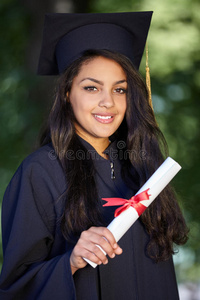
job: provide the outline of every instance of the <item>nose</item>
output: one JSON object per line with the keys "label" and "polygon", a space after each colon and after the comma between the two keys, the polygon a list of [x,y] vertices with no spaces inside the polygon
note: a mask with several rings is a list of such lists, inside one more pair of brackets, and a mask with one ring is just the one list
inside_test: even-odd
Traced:
{"label": "nose", "polygon": [[101,96],[101,100],[99,102],[99,106],[102,107],[110,108],[114,106],[114,101],[112,93],[108,91],[105,91]]}

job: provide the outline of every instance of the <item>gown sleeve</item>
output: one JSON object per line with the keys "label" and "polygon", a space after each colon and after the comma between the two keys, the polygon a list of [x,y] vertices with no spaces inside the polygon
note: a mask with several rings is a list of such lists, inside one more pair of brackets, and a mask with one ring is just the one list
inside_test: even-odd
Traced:
{"label": "gown sleeve", "polygon": [[22,300],[26,299],[30,300],[35,299],[39,300],[54,299],[59,300],[76,299],[73,277],[71,273],[69,259],[70,251],[58,251],[58,255],[50,256],[55,240],[55,215],[54,198],[58,188],[55,183],[55,177],[58,176],[55,169],[50,173],[45,169],[43,165],[37,162],[32,163],[28,162],[21,165],[11,181],[6,191],[2,207],[2,234],[4,261],[0,278],[0,300],[7,300],[18,299]]}

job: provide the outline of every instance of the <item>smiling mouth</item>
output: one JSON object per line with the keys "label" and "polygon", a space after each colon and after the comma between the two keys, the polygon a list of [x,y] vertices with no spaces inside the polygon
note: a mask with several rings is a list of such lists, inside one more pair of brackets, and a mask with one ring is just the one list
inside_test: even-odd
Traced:
{"label": "smiling mouth", "polygon": [[106,124],[113,122],[114,118],[114,115],[100,115],[94,114],[94,117],[98,122]]}
{"label": "smiling mouth", "polygon": [[107,116],[95,115],[96,118],[105,119],[105,120],[110,119],[114,116]]}

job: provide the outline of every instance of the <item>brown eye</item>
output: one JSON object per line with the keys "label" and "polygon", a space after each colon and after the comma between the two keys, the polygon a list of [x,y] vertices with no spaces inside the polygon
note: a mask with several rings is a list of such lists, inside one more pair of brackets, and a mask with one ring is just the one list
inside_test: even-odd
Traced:
{"label": "brown eye", "polygon": [[97,91],[97,88],[94,86],[88,86],[84,87],[84,91],[85,90],[90,92]]}
{"label": "brown eye", "polygon": [[122,88],[116,88],[115,90],[114,88],[114,93],[123,94],[124,94],[128,91],[126,89]]}

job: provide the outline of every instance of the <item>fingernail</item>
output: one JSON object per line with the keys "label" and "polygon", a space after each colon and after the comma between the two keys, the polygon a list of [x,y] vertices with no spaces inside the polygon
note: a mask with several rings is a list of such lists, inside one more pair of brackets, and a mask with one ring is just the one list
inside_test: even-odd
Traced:
{"label": "fingernail", "polygon": [[115,250],[118,246],[116,242],[113,246],[113,247]]}
{"label": "fingernail", "polygon": [[114,252],[111,256],[111,258],[114,258],[115,256]]}

